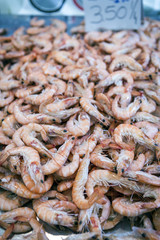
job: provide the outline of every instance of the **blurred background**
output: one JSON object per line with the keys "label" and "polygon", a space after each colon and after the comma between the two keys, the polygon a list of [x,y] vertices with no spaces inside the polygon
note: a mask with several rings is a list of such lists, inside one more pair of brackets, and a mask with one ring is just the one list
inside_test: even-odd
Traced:
{"label": "blurred background", "polygon": [[[83,11],[83,0],[0,0],[0,13],[2,14],[6,14],[27,15],[46,15],[50,16],[54,15],[77,16],[83,16],[84,12]],[[150,16],[159,15],[160,13],[160,0],[143,0],[144,12],[146,16],[152,15]]]}

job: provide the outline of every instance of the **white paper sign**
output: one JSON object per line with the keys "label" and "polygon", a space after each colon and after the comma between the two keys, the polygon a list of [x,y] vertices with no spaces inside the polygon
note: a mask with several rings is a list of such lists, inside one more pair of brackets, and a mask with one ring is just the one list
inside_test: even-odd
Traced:
{"label": "white paper sign", "polygon": [[114,30],[127,29],[137,29],[139,28],[141,24],[142,2],[141,0],[83,0],[83,2],[85,13],[85,23],[86,31],[102,30],[105,29],[105,30],[110,29]]}

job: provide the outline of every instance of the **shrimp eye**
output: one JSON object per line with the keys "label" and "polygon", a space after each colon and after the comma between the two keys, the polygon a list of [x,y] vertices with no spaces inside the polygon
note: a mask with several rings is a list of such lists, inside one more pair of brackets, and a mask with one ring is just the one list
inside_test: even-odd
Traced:
{"label": "shrimp eye", "polygon": [[139,102],[142,103],[142,100],[140,98]]}
{"label": "shrimp eye", "polygon": [[152,80],[152,76],[153,75],[149,74],[149,79]]}
{"label": "shrimp eye", "polygon": [[24,84],[24,81],[22,79],[21,84]]}
{"label": "shrimp eye", "polygon": [[42,84],[42,88],[45,88],[44,84],[43,86]]}
{"label": "shrimp eye", "polygon": [[97,236],[92,236],[91,239],[97,239],[98,240]]}
{"label": "shrimp eye", "polygon": [[40,179],[41,183],[45,183],[44,182],[41,178],[41,181]]}
{"label": "shrimp eye", "polygon": [[159,145],[155,143],[154,145],[157,146]]}
{"label": "shrimp eye", "polygon": [[3,121],[4,121],[4,119],[0,120]]}
{"label": "shrimp eye", "polygon": [[53,119],[51,120],[54,122],[57,120]]}
{"label": "shrimp eye", "polygon": [[141,234],[144,239],[146,236],[146,235],[147,234],[143,233]]}
{"label": "shrimp eye", "polygon": [[78,98],[81,99],[81,97]]}
{"label": "shrimp eye", "polygon": [[63,130],[63,132],[67,132],[67,130]]}
{"label": "shrimp eye", "polygon": [[105,122],[105,119],[102,119],[102,122]]}
{"label": "shrimp eye", "polygon": [[116,174],[117,172],[117,167],[115,165],[114,170]]}
{"label": "shrimp eye", "polygon": [[10,114],[8,110],[7,109],[7,114]]}
{"label": "shrimp eye", "polygon": [[18,168],[16,167],[18,166],[14,165],[15,170]]}
{"label": "shrimp eye", "polygon": [[72,140],[76,139],[74,138],[76,137],[72,137]]}
{"label": "shrimp eye", "polygon": [[121,172],[124,173],[124,169],[122,167]]}
{"label": "shrimp eye", "polygon": [[107,237],[105,237],[104,240],[109,240],[109,238]]}
{"label": "shrimp eye", "polygon": [[42,155],[45,157],[47,157],[47,155],[45,154]]}
{"label": "shrimp eye", "polygon": [[84,153],[82,156],[82,159],[85,155]]}

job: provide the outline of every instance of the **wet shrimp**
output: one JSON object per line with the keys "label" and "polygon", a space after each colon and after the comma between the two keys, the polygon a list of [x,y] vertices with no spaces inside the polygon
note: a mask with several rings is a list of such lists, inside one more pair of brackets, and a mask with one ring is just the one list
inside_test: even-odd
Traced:
{"label": "wet shrimp", "polygon": [[133,138],[135,142],[146,146],[151,149],[155,149],[155,144],[153,140],[145,136],[143,132],[138,128],[132,125],[128,124],[120,124],[119,126],[115,128],[113,136],[116,143],[121,147],[130,151],[134,149],[134,146],[130,146],[132,145],[126,143],[123,141],[123,137],[126,137]]}
{"label": "wet shrimp", "polygon": [[35,182],[42,183],[44,182],[44,176],[42,172],[40,161],[40,158],[38,152],[34,149],[30,147],[23,146],[21,147],[12,148],[12,149],[6,151],[0,158],[1,165],[8,157],[16,155],[19,155],[23,157],[25,163],[26,163],[28,170],[29,173],[31,177]]}
{"label": "wet shrimp", "polygon": [[125,108],[119,107],[118,105],[119,99],[120,101],[121,96],[117,95],[114,99],[112,103],[112,111],[114,115],[116,118],[117,119],[121,120],[125,120],[130,118],[136,114],[136,113],[139,109],[141,105],[141,99],[142,98],[138,97],[133,100],[135,101],[131,103]]}
{"label": "wet shrimp", "polygon": [[20,125],[16,120],[14,116],[15,115],[10,115],[6,117],[2,122],[2,127],[3,131],[7,136],[12,137],[15,132],[19,127]]}
{"label": "wet shrimp", "polygon": [[85,135],[89,130],[90,128],[90,119],[89,115],[85,112],[80,112],[78,118],[78,120],[76,120],[77,114],[74,115],[70,117],[70,118],[67,122],[66,127],[69,132],[73,135],[77,137]]}
{"label": "wet shrimp", "polygon": [[96,104],[96,101],[87,99],[87,98],[82,97],[80,100],[80,104],[83,109],[89,114],[94,117],[104,125],[107,126],[109,125],[109,121],[107,117],[106,117],[101,113],[97,110],[97,108],[92,104]]}

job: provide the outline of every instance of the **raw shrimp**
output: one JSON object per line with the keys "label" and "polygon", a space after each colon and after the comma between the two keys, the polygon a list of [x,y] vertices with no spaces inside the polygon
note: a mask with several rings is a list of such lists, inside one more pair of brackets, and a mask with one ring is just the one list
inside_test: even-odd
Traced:
{"label": "raw shrimp", "polygon": [[43,174],[48,175],[55,172],[61,168],[62,166],[66,161],[69,155],[72,148],[73,148],[74,144],[75,137],[71,137],[73,138],[70,138],[59,148],[57,152],[53,154],[52,159],[43,165],[42,168]]}
{"label": "raw shrimp", "polygon": [[92,163],[96,166],[102,168],[109,169],[107,170],[113,171],[116,166],[116,163],[112,161],[113,160],[108,157],[104,155],[102,155],[103,151],[108,150],[106,149],[110,148],[109,143],[111,143],[112,140],[111,139],[107,139],[103,141],[98,145],[96,146],[91,154],[90,159],[91,159],[91,163]]}
{"label": "raw shrimp", "polygon": [[28,202],[28,200],[24,198],[18,196],[13,193],[8,191],[3,191],[5,192],[0,193],[0,209],[3,211],[9,211],[13,209],[15,209],[22,206],[23,205],[27,202]]}
{"label": "raw shrimp", "polygon": [[128,198],[124,197],[120,197],[115,199],[112,201],[112,206],[114,210],[115,211],[119,213],[121,215],[131,217],[137,216],[142,214],[153,210],[154,209],[150,209],[143,207],[144,202],[140,201],[138,201],[134,202],[132,199],[132,201]]}
{"label": "raw shrimp", "polygon": [[37,183],[43,183],[44,181],[44,176],[43,176],[40,162],[40,158],[38,152],[34,149],[30,147],[22,146],[23,147],[18,147],[7,150],[4,154],[2,154],[0,158],[0,162],[2,163],[9,157],[14,155],[18,155],[22,156],[26,165],[27,165],[28,171],[32,179]]}
{"label": "raw shrimp", "polygon": [[151,139],[153,139],[156,135],[158,132],[158,126],[155,125],[155,124],[147,122],[148,121],[144,121],[140,122],[136,122],[134,125],[143,131],[144,134]]}
{"label": "raw shrimp", "polygon": [[40,194],[49,191],[53,184],[53,176],[51,175],[47,176],[47,179],[42,183],[37,183],[39,184],[35,183],[35,182],[30,176],[27,170],[27,166],[26,166],[23,164],[21,164],[21,176],[23,181],[26,186],[31,192]]}
{"label": "raw shrimp", "polygon": [[58,174],[59,176],[66,177],[70,176],[75,173],[79,166],[80,160],[78,152],[77,154],[76,152],[73,156],[72,162],[68,164],[61,167],[61,168],[55,173]]}
{"label": "raw shrimp", "polygon": [[123,149],[120,152],[120,153],[117,160],[116,161],[117,166],[116,167],[119,177],[120,176],[129,168],[133,161],[134,157],[134,151],[130,151]]}
{"label": "raw shrimp", "polygon": [[9,104],[14,100],[14,96],[12,92],[10,91],[2,91],[4,92],[0,91],[0,107],[3,107]]}
{"label": "raw shrimp", "polygon": [[14,115],[17,121],[23,125],[25,124],[32,123],[43,123],[50,124],[54,122],[56,122],[60,123],[61,122],[60,119],[59,119],[55,117],[49,116],[42,113],[26,114],[26,113],[21,111],[19,106],[16,105],[14,108]]}
{"label": "raw shrimp", "polygon": [[131,57],[126,55],[121,55],[119,56],[114,59],[113,60],[110,65],[109,68],[109,72],[112,73],[116,68],[120,68],[127,67],[131,70],[136,71],[142,71],[143,69],[141,65]]}
{"label": "raw shrimp", "polygon": [[8,178],[6,181],[5,177],[3,178],[2,179],[1,177],[0,186],[6,190],[10,191],[23,198],[31,199],[38,198],[42,195],[38,194],[37,194],[30,191],[22,182],[23,181],[20,181],[18,177],[11,177],[8,181]]}
{"label": "raw shrimp", "polygon": [[78,118],[78,120],[76,120],[77,114],[74,115],[70,117],[70,118],[67,122],[66,127],[69,132],[73,135],[77,137],[82,136],[83,136],[89,131],[90,127],[90,119],[89,115],[85,112],[80,112]]}
{"label": "raw shrimp", "polygon": [[75,204],[68,201],[66,201],[60,200],[62,201],[56,200],[52,200],[44,201],[40,199],[41,200],[34,200],[33,203],[33,208],[39,218],[44,221],[48,223],[52,226],[55,225],[59,225],[71,227],[74,225],[76,218],[74,215],[68,212],[74,212],[72,213],[76,214],[78,213],[78,209]]}
{"label": "raw shrimp", "polygon": [[28,146],[32,147],[38,151],[43,156],[53,157],[50,151],[46,148],[44,144],[40,143],[42,142],[36,138],[37,133],[41,133],[40,134],[44,142],[48,141],[48,137],[45,130],[41,125],[34,123],[29,123],[29,124],[24,126],[20,136],[23,142]]}
{"label": "raw shrimp", "polygon": [[73,180],[69,180],[67,181],[61,181],[57,186],[57,188],[58,192],[62,192],[67,190],[71,188],[72,188],[73,184]]}
{"label": "raw shrimp", "polygon": [[10,115],[6,117],[2,122],[2,127],[4,134],[5,134],[10,137],[12,137],[15,132],[20,126],[18,122],[16,120],[14,116],[15,115]]}
{"label": "raw shrimp", "polygon": [[72,197],[73,201],[77,206],[80,209],[87,209],[91,207],[94,202],[100,198],[102,193],[100,194],[99,192],[95,192],[91,195],[89,199],[85,199],[84,194],[84,188],[87,181],[88,175],[88,170],[90,162],[89,149],[90,148],[88,148],[85,156],[80,164],[80,166],[77,172],[77,174],[74,181],[72,189]]}
{"label": "raw shrimp", "polygon": [[114,72],[110,74],[109,75],[109,76],[103,80],[100,81],[96,87],[106,87],[111,85],[114,84],[118,86],[122,86],[123,82],[123,79],[127,81],[127,84],[125,85],[126,89],[129,88],[131,88],[133,84],[133,79],[130,73],[126,71],[122,70]]}
{"label": "raw shrimp", "polygon": [[4,134],[2,127],[0,127],[0,143],[4,145],[8,145],[8,144],[12,143],[12,141],[8,136]]}
{"label": "raw shrimp", "polygon": [[98,111],[96,107],[92,104],[96,104],[96,101],[92,100],[82,97],[80,100],[80,104],[83,109],[92,116],[94,117],[104,125],[107,126],[109,125],[109,121],[107,117],[106,117]]}
{"label": "raw shrimp", "polygon": [[145,136],[143,132],[138,128],[132,125],[128,124],[120,124],[119,126],[115,128],[113,136],[116,143],[121,147],[130,151],[134,149],[134,146],[130,146],[132,145],[126,143],[123,141],[123,137],[126,137],[133,138],[135,142],[140,144],[146,146],[151,149],[155,149],[156,146],[155,145],[154,141]]}
{"label": "raw shrimp", "polygon": [[118,105],[119,99],[120,101],[121,96],[117,95],[113,101],[112,104],[112,111],[114,115],[117,118],[115,119],[121,120],[125,120],[130,118],[136,114],[136,113],[139,109],[141,105],[141,98],[139,97],[137,97],[133,100],[135,101],[131,103],[125,108],[119,107]]}

